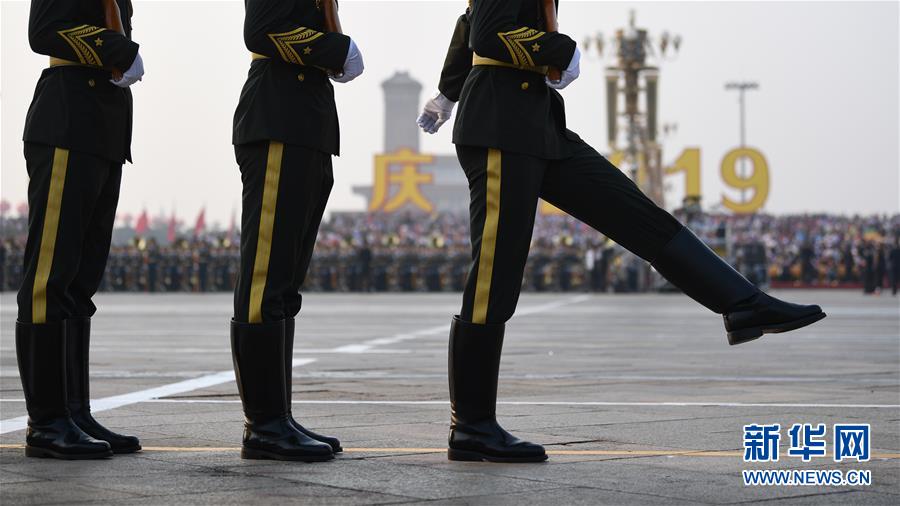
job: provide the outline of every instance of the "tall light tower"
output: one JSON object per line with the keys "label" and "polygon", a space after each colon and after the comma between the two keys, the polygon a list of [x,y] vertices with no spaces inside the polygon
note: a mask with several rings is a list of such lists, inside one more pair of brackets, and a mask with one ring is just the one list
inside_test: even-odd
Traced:
{"label": "tall light tower", "polygon": [[[610,45],[615,54],[615,64],[606,67],[607,118],[609,147],[613,153],[619,152],[623,155],[619,164],[639,186],[643,192],[661,207],[665,206],[663,180],[662,149],[657,140],[658,97],[659,67],[651,64],[647,60],[661,61],[678,55],[682,41],[681,35],[670,36],[665,30],[658,38],[652,38],[646,29],[636,27],[635,13],[632,9],[630,13],[628,28],[617,29]],[[602,58],[606,44],[602,33],[587,39],[584,44],[587,53],[593,46]],[[651,278],[648,265],[638,270],[638,290],[649,290]]]}
{"label": "tall light tower", "polygon": [[[651,37],[646,29],[636,27],[635,13],[631,10],[628,28],[617,29],[611,41],[616,57],[616,64],[606,68],[607,116],[609,148],[614,152],[621,151],[624,155],[621,162],[622,167],[651,199],[659,205],[664,207],[664,189],[661,145],[657,141],[658,96],[659,68],[648,63],[649,58],[659,61],[678,55],[683,38],[677,35],[671,36],[665,31],[656,39]],[[605,42],[602,34],[587,39],[583,45],[588,52],[593,46],[602,57],[605,47]]]}
{"label": "tall light tower", "polygon": [[[757,90],[759,86],[758,82],[748,81],[727,82],[724,89],[729,90],[737,90],[739,95],[740,120],[740,146],[742,149],[746,147],[745,98],[745,92],[752,90]],[[747,177],[745,162],[745,158],[740,158],[738,170],[741,177]],[[746,203],[746,189],[741,189],[741,200]]]}

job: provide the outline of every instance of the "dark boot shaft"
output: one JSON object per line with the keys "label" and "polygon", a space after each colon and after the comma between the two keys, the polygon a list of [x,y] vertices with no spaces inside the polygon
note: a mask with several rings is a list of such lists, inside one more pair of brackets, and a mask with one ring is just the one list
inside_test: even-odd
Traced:
{"label": "dark boot shaft", "polygon": [[66,388],[65,329],[62,322],[36,324],[16,322],[16,346],[18,366],[29,417],[29,423],[45,423],[57,418],[68,417]]}
{"label": "dark boot shaft", "polygon": [[458,317],[454,317],[451,324],[448,371],[451,406],[452,423],[473,423],[495,417],[499,370],[504,334],[505,324],[476,324],[463,321]]}
{"label": "dark boot shaft", "polygon": [[277,418],[288,413],[287,398],[285,384],[285,362],[284,351],[285,329],[284,320],[273,322],[253,324],[231,321],[231,345],[237,385],[243,405],[245,416],[249,423],[265,422],[269,419]]}
{"label": "dark boot shaft", "polygon": [[759,292],[757,288],[686,228],[682,228],[664,248],[652,264],[657,271],[687,295],[714,312],[723,314],[739,302],[746,300]]}
{"label": "dark boot shaft", "polygon": [[76,415],[82,411],[90,411],[89,362],[90,332],[91,318],[74,318],[65,320],[66,334],[66,371],[68,407],[71,414]]}
{"label": "dark boot shaft", "polygon": [[292,375],[293,353],[295,329],[295,318],[288,318],[284,320],[284,352],[285,386],[286,401],[288,412],[291,412],[292,408],[291,404],[292,400]]}

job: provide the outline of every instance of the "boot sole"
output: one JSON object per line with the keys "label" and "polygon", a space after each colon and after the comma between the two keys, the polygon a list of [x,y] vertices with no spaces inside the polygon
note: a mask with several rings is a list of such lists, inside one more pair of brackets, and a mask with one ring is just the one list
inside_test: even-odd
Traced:
{"label": "boot sole", "polygon": [[498,463],[535,463],[547,461],[548,457],[546,454],[529,457],[498,457],[485,454],[478,452],[454,449],[451,448],[447,450],[448,460],[455,461],[480,462],[484,461]]}
{"label": "boot sole", "polygon": [[113,453],[111,450],[107,452],[101,453],[75,454],[70,454],[62,453],[47,449],[29,446],[25,446],[25,456],[35,458],[49,458],[65,460],[83,460],[104,459],[113,457]]}
{"label": "boot sole", "polygon": [[256,449],[242,448],[241,455],[241,459],[258,460],[271,460],[290,461],[313,462],[320,462],[329,461],[334,459],[334,455],[285,455]]}
{"label": "boot sole", "polygon": [[812,324],[826,317],[826,313],[821,312],[814,315],[784,323],[774,327],[754,327],[727,332],[728,343],[733,346],[752,341],[759,338],[764,334],[775,333],[780,333],[798,329]]}

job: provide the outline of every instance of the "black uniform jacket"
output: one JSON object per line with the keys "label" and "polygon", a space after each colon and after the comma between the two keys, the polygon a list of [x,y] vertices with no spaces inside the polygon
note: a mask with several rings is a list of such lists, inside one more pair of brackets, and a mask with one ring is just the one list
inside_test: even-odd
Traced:
{"label": "black uniform jacket", "polygon": [[131,41],[130,4],[129,0],[117,0],[126,35],[105,28],[105,17],[101,0],[32,0],[29,21],[29,42],[34,52],[78,64],[51,67],[44,70],[39,79],[25,122],[24,140],[93,154],[120,163],[131,159],[132,99],[130,90],[117,87],[110,83],[111,73],[108,69],[114,67],[124,72],[130,68],[138,53],[138,44]]}
{"label": "black uniform jacket", "polygon": [[268,58],[253,60],[234,117],[233,144],[241,144],[264,140],[273,140],[314,149],[335,155],[339,153],[339,128],[333,88],[325,70],[342,70],[348,53],[350,37],[337,33],[323,33],[324,17],[315,0],[245,0],[246,11],[244,29],[245,44],[251,52]]}
{"label": "black uniform jacket", "polygon": [[576,43],[565,34],[545,32],[540,0],[473,0],[470,9],[458,19],[442,72],[439,89],[447,98],[460,101],[453,133],[453,142],[460,145],[495,148],[549,159],[567,157],[571,140],[579,140],[578,136],[566,129],[564,103],[559,93],[546,85],[543,75],[527,70],[494,66],[472,65],[473,52],[479,56],[515,65],[567,68],[574,54]]}

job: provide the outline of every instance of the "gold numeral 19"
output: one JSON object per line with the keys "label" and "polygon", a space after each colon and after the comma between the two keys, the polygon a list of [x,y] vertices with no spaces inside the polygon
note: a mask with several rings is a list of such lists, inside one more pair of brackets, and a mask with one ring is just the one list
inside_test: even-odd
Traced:
{"label": "gold numeral 19", "polygon": [[[750,213],[755,212],[762,208],[768,198],[769,190],[769,170],[767,162],[762,153],[754,148],[735,148],[726,154],[721,163],[721,174],[723,181],[727,186],[740,190],[752,190],[752,195],[748,200],[736,201],[725,195],[722,196],[722,204],[727,208],[736,213]],[[699,148],[686,148],[675,162],[664,171],[668,175],[685,173],[685,198],[700,197],[701,193],[701,160]],[[739,174],[737,169],[738,161],[747,158],[752,166],[752,171],[746,176]]]}
{"label": "gold numeral 19", "polygon": [[[736,213],[752,213],[762,208],[768,198],[769,188],[769,173],[767,161],[760,151],[750,148],[736,148],[727,153],[721,162],[721,175],[725,184],[736,189],[742,190],[753,189],[753,196],[744,202],[737,202],[724,195],[722,202],[724,206]],[[737,162],[743,158],[748,158],[752,165],[752,171],[745,177],[737,173]]]}

